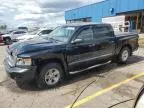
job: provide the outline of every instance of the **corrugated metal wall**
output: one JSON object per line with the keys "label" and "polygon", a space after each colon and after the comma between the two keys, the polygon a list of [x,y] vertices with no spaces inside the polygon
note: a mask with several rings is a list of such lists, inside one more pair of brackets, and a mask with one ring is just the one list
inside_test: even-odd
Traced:
{"label": "corrugated metal wall", "polygon": [[117,2],[117,9],[116,7],[117,13],[118,13],[130,11],[139,10],[144,9],[144,0],[116,0]]}
{"label": "corrugated metal wall", "polygon": [[[98,3],[93,4],[86,6],[78,8],[71,10],[65,12],[65,19],[68,20],[83,18],[88,17],[92,17],[92,21],[95,22],[101,22],[101,21],[103,17],[114,16],[119,13],[131,11],[140,10],[144,9],[144,0],[105,0],[105,1]],[[112,12],[111,8],[115,10]]]}

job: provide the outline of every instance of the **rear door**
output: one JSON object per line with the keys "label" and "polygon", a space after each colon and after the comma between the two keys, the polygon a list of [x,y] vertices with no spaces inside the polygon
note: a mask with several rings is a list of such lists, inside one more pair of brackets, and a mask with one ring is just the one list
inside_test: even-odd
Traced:
{"label": "rear door", "polygon": [[95,47],[96,51],[95,49],[95,54],[97,58],[96,60],[100,60],[101,61],[106,60],[113,56],[115,51],[115,38],[113,30],[111,26],[103,24],[99,25],[95,25],[94,30],[94,41]]}

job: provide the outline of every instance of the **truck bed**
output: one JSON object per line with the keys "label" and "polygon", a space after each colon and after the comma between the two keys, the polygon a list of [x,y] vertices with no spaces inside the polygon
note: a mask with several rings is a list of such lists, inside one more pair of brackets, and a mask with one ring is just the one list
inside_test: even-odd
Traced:
{"label": "truck bed", "polygon": [[133,32],[115,32],[115,36],[118,37],[125,37],[132,36],[137,37],[139,35],[137,33]]}

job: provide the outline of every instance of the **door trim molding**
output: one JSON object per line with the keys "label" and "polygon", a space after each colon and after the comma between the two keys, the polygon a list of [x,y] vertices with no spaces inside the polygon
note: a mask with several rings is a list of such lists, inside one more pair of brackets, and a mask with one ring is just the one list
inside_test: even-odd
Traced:
{"label": "door trim molding", "polygon": [[74,62],[70,63],[69,66],[72,65],[84,62],[89,62],[87,61],[93,60],[99,58],[110,56],[112,55],[112,53],[108,53],[110,54],[107,54],[95,57],[83,60],[81,60]]}
{"label": "door trim molding", "polygon": [[100,64],[99,64],[89,67],[88,68],[76,71],[68,72],[72,75],[73,74],[80,73],[87,70],[95,68],[101,66],[111,63],[111,61],[108,61],[108,62]]}

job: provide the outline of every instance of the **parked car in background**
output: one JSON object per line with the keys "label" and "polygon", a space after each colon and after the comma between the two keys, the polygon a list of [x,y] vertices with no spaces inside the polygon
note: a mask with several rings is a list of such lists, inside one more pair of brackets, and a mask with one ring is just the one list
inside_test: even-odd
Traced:
{"label": "parked car in background", "polygon": [[4,43],[7,45],[12,44],[10,43],[15,42],[18,37],[24,35],[28,33],[25,31],[17,30],[19,31],[14,31],[9,34],[2,35]]}
{"label": "parked car in background", "polygon": [[29,34],[24,35],[17,37],[16,41],[24,41],[29,39],[33,39],[33,38],[47,36],[51,31],[52,33],[52,29],[48,29],[44,28],[46,29],[41,29],[37,32],[35,32],[35,31]]}
{"label": "parked car in background", "polygon": [[3,39],[2,35],[4,34],[0,33],[0,43],[3,43]]}
{"label": "parked car in background", "polygon": [[26,27],[18,27],[18,30],[27,31],[28,31],[28,28]]}
{"label": "parked car in background", "polygon": [[87,69],[91,67],[103,65],[110,61],[116,62],[122,64],[126,63],[129,57],[134,51],[138,49],[138,39],[139,37],[137,33],[130,33],[115,35],[112,26],[109,24],[89,24],[71,24],[57,27],[56,29],[49,34],[49,36],[41,38],[37,38],[32,40],[21,42],[16,43],[10,46],[7,50],[7,56],[4,61],[5,68],[6,72],[10,75],[11,78],[15,79],[19,86],[24,83],[33,79],[35,79],[38,87],[40,88],[47,87],[53,87],[63,80],[63,78],[70,74],[74,74],[84,69]]}

